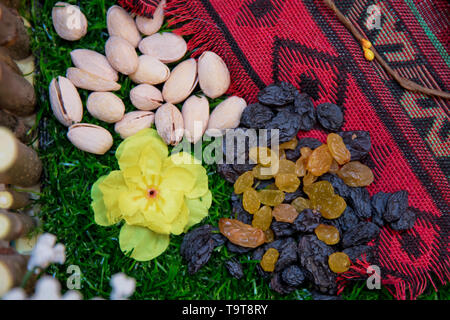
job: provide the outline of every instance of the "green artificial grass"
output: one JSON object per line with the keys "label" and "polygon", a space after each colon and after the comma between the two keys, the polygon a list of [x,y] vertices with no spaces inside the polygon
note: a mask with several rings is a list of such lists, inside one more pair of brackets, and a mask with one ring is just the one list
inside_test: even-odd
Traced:
{"label": "green artificial grass", "polygon": [[[113,126],[96,120],[85,111],[83,122],[97,124],[109,130],[114,136],[114,147],[105,156],[96,156],[77,150],[66,138],[67,129],[56,121],[51,112],[48,95],[48,86],[53,77],[66,74],[66,69],[72,66],[69,53],[76,48],[92,49],[104,54],[104,45],[108,37],[106,29],[106,11],[116,1],[104,0],[82,1],[82,9],[89,21],[88,33],[81,41],[67,42],[58,37],[52,25],[51,10],[57,0],[47,1],[26,1],[25,8],[31,9],[27,16],[33,27],[32,39],[33,49],[38,61],[36,81],[39,104],[38,120],[41,132],[41,155],[45,168],[42,194],[39,201],[41,208],[42,230],[57,235],[58,241],[66,245],[67,259],[65,265],[53,265],[46,271],[60,280],[64,291],[68,277],[67,268],[71,265],[78,265],[81,270],[81,292],[87,300],[97,296],[108,298],[111,290],[109,283],[113,274],[123,272],[136,279],[136,291],[131,299],[311,299],[310,293],[302,288],[287,296],[282,296],[270,290],[268,281],[257,275],[255,267],[258,262],[249,260],[245,256],[228,253],[225,247],[217,248],[208,263],[196,275],[189,275],[179,252],[182,236],[173,236],[168,250],[153,261],[141,263],[127,257],[120,250],[118,240],[120,226],[102,227],[95,224],[90,206],[90,190],[93,183],[100,177],[118,168],[114,153],[122,139],[114,132]],[[209,186],[214,196],[209,217],[202,222],[216,226],[219,218],[231,215],[230,198],[232,187],[215,173],[215,166],[208,166]],[[344,299],[393,299],[386,289],[369,291],[362,280],[346,287],[343,295]],[[223,263],[234,255],[244,264],[245,278],[238,281],[229,275]],[[128,95],[133,85],[129,79],[122,75],[119,81],[123,88],[115,93],[123,99],[128,111],[134,110]],[[448,286],[436,293],[430,289],[421,299],[448,299],[450,295]],[[79,89],[83,102],[87,100],[88,92]],[[218,104],[219,100],[211,101],[213,106]],[[67,1],[74,4],[78,1]]]}

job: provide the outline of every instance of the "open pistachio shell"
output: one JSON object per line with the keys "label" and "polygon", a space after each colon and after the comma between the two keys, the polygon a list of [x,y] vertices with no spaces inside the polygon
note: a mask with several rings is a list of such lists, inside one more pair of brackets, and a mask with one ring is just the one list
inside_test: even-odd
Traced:
{"label": "open pistachio shell", "polygon": [[163,140],[169,145],[178,145],[181,141],[184,135],[184,123],[182,115],[180,111],[177,107],[170,103],[166,103],[157,110],[155,116],[155,123],[158,133]]}
{"label": "open pistachio shell", "polygon": [[133,135],[144,129],[149,128],[153,125],[155,118],[155,113],[148,111],[135,111],[125,114],[124,118],[115,124],[115,131],[124,139]]}
{"label": "open pistachio shell", "polygon": [[77,90],[70,80],[64,77],[60,76],[52,80],[49,87],[50,102],[52,110],[55,116],[60,123],[68,127],[75,123],[81,122],[83,115],[83,108],[80,96]]}

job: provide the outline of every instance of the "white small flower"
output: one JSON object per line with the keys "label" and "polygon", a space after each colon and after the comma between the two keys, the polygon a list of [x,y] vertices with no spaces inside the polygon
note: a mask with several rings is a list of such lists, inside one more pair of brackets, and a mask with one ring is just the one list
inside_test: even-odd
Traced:
{"label": "white small flower", "polygon": [[39,237],[35,246],[33,249],[30,259],[28,263],[28,269],[32,270],[36,268],[46,269],[51,263],[56,263],[63,264],[65,261],[65,246],[62,244],[56,244],[56,236],[46,233]]}
{"label": "white small flower", "polygon": [[123,300],[129,298],[135,291],[136,283],[135,279],[127,276],[123,273],[119,273],[112,276],[110,282],[112,289],[111,296],[111,300]]}
{"label": "white small flower", "polygon": [[30,298],[33,300],[61,300],[61,286],[59,281],[49,276],[44,276],[37,282],[35,290],[35,294]]}
{"label": "white small flower", "polygon": [[5,300],[26,300],[27,298],[25,291],[21,288],[15,288],[11,290],[4,295],[3,295],[2,299]]}

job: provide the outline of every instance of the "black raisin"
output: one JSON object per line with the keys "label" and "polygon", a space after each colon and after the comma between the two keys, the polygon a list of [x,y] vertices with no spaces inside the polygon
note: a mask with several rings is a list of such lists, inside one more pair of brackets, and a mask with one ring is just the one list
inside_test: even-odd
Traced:
{"label": "black raisin", "polygon": [[364,220],[370,218],[372,215],[372,208],[369,194],[366,188],[358,187],[353,189],[352,187],[349,195],[347,199],[347,203],[353,208],[356,214],[360,220]]}
{"label": "black raisin", "polygon": [[393,222],[400,219],[402,213],[407,209],[408,205],[408,192],[404,190],[391,194],[387,202],[383,217],[387,222]]}
{"label": "black raisin", "polygon": [[261,129],[265,128],[270,121],[274,116],[273,111],[268,107],[258,103],[249,105],[245,108],[241,117],[241,125],[248,128]]}
{"label": "black raisin", "polygon": [[353,209],[349,206],[347,206],[347,207],[342,215],[337,219],[331,220],[327,220],[329,224],[330,223],[338,228],[341,232],[345,232],[352,228],[357,224],[359,223],[359,220]]}
{"label": "black raisin", "polygon": [[319,225],[320,221],[321,215],[319,212],[311,210],[312,209],[305,209],[298,215],[293,224],[297,232],[313,232],[315,228]]}
{"label": "black raisin", "polygon": [[259,102],[265,105],[277,107],[284,106],[290,104],[294,102],[294,98],[298,91],[292,84],[284,82],[279,82],[281,83],[272,84],[268,86],[262,90],[258,93],[258,98]]}
{"label": "black raisin", "polygon": [[184,259],[188,261],[188,271],[190,274],[194,274],[199,271],[200,268],[208,262],[213,251],[215,247],[215,241],[212,237],[212,231],[213,229],[211,225],[205,225],[193,230],[185,235],[182,243],[180,248],[180,252]]}
{"label": "black raisin", "polygon": [[344,198],[348,198],[351,192],[351,188],[347,185],[346,185],[344,181],[336,175],[330,173],[326,173],[319,178],[319,180],[323,181],[321,180],[327,181],[331,183],[334,189],[335,193]]}
{"label": "black raisin", "polygon": [[301,188],[300,188],[295,191],[296,192],[289,193],[285,193],[285,198],[284,203],[290,203],[294,200],[299,197],[307,198],[306,194],[305,194]]}
{"label": "black raisin", "polygon": [[324,300],[322,301],[331,300],[341,300],[343,299],[339,296],[335,295],[328,295],[322,294],[316,291],[312,291],[311,295],[312,295],[313,300]]}
{"label": "black raisin", "polygon": [[271,227],[272,230],[277,238],[281,237],[285,237],[293,235],[296,231],[296,230],[293,224],[284,222],[273,221]]}
{"label": "black raisin", "polygon": [[270,288],[278,293],[282,295],[288,294],[294,291],[295,289],[296,288],[285,283],[282,279],[281,273],[279,272],[275,272],[272,274],[272,278],[270,284]]}
{"label": "black raisin", "polygon": [[275,272],[281,271],[290,265],[295,263],[296,261],[297,263],[297,244],[293,238],[288,238],[281,251],[275,267]]}
{"label": "black raisin", "polygon": [[338,131],[342,126],[344,118],[343,112],[341,108],[335,104],[331,103],[324,103],[317,106],[317,117],[320,124],[326,129],[332,131]]}
{"label": "black raisin", "polygon": [[234,258],[230,259],[225,262],[225,266],[232,277],[239,279],[243,278],[244,274],[242,264],[239,262]]}
{"label": "black raisin", "polygon": [[386,207],[388,200],[391,194],[389,193],[380,192],[372,196],[371,202],[372,210],[372,221],[376,224],[381,227],[384,226],[384,222],[383,217]]}
{"label": "black raisin", "polygon": [[413,228],[417,218],[416,209],[410,207],[401,213],[400,219],[390,224],[391,228],[398,231],[407,230]]}
{"label": "black raisin", "polygon": [[299,149],[304,147],[308,147],[313,150],[324,144],[317,139],[309,137],[306,137],[304,138],[299,139],[299,141],[298,145]]}
{"label": "black raisin", "polygon": [[371,149],[371,138],[369,132],[365,131],[347,131],[345,132],[340,132],[338,133],[343,139],[345,145],[350,152],[351,156],[351,161],[358,161],[366,158],[369,153]]}
{"label": "black raisin", "polygon": [[227,164],[223,163],[225,164],[217,164],[217,170],[220,175],[221,176],[227,181],[230,183],[234,184],[239,177],[239,174],[234,170],[232,165],[231,164]]}
{"label": "black raisin", "polygon": [[364,245],[358,245],[360,246],[355,246],[347,248],[343,250],[343,253],[347,254],[351,261],[355,263],[357,259],[361,259],[364,254],[368,263],[372,262],[374,258],[374,250],[372,246]]}
{"label": "black raisin", "polygon": [[291,286],[296,287],[300,286],[305,280],[305,274],[299,266],[295,265],[291,265],[282,271],[282,279],[286,284]]}
{"label": "black raisin", "polygon": [[303,93],[301,94],[297,94],[294,101],[294,106],[293,110],[301,116],[300,129],[304,131],[308,131],[312,130],[316,123],[316,113],[312,99],[307,94]]}
{"label": "black raisin", "polygon": [[267,126],[268,131],[275,130],[279,130],[279,143],[287,142],[293,139],[297,134],[300,129],[301,119],[300,115],[293,113],[288,110],[283,110],[276,115],[269,123]]}
{"label": "black raisin", "polygon": [[342,240],[342,247],[346,248],[358,245],[366,244],[368,242],[378,237],[380,231],[379,227],[375,224],[371,222],[367,222],[361,221],[355,226],[351,229],[344,233]]}
{"label": "black raisin", "polygon": [[247,253],[253,250],[253,248],[239,246],[239,245],[234,244],[229,241],[226,244],[227,249],[231,252],[240,254]]}

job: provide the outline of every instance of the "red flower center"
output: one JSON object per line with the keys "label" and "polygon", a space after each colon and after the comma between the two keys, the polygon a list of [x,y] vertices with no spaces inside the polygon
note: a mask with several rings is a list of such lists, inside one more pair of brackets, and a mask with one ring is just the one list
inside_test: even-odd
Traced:
{"label": "red flower center", "polygon": [[152,199],[156,198],[158,194],[158,190],[154,188],[149,188],[147,192],[147,194],[148,198]]}

